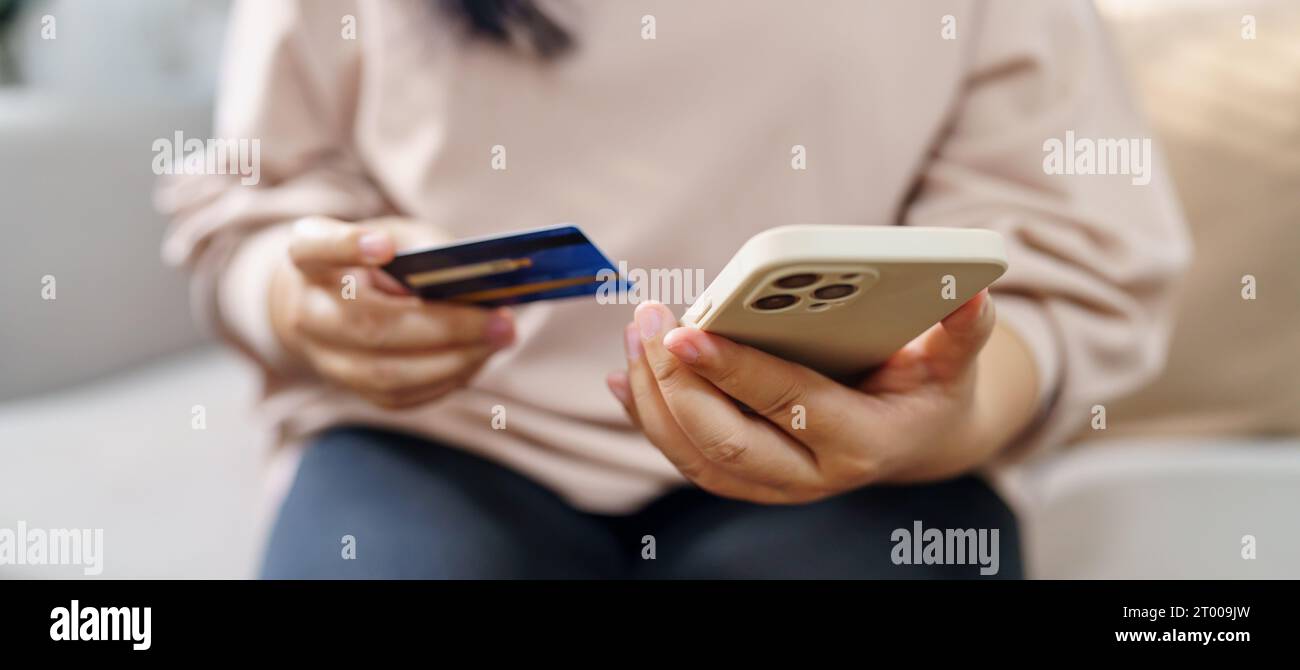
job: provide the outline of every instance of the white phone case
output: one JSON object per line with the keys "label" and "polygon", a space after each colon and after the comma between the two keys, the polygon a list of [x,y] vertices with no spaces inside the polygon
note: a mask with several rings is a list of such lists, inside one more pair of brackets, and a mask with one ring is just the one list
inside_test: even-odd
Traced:
{"label": "white phone case", "polygon": [[884,362],[892,354],[1004,274],[1007,266],[1002,236],[989,230],[892,226],[797,225],[769,229],[748,240],[682,318],[682,323],[741,342],[836,377],[864,372]]}

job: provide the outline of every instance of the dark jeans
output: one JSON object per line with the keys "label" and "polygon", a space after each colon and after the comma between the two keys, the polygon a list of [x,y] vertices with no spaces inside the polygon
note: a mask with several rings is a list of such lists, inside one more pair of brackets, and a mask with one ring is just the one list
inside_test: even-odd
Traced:
{"label": "dark jeans", "polygon": [[[997,529],[998,578],[1022,578],[1018,530],[1013,513],[986,484],[972,476],[935,484],[900,487],[869,487],[815,503],[796,506],[766,506],[719,498],[694,488],[677,489],[629,516],[607,516],[579,512],[546,488],[507,468],[462,451],[410,436],[362,428],[339,428],[323,433],[307,451],[270,537],[263,574],[267,578],[956,578],[980,577],[973,541],[965,564],[924,564],[922,552],[898,565],[892,558],[920,544],[895,539],[897,528],[912,532],[918,520],[924,529]],[[645,536],[653,536],[654,560],[646,560]],[[347,549],[355,549],[355,558],[344,558]]]}

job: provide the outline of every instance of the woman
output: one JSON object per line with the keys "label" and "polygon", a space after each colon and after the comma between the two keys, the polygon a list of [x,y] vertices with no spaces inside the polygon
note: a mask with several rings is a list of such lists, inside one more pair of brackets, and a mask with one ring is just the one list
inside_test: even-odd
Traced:
{"label": "woman", "polygon": [[[977,472],[1066,438],[1094,406],[1147,380],[1162,364],[1171,284],[1188,257],[1181,224],[1158,163],[1148,186],[1125,176],[1048,174],[1043,149],[1051,138],[1145,138],[1085,2],[819,3],[815,11],[794,2],[427,1],[244,2],[235,9],[217,118],[219,137],[260,139],[260,184],[243,187],[237,175],[201,176],[171,185],[164,201],[177,219],[165,253],[194,267],[197,294],[224,335],[262,365],[268,386],[264,406],[296,471],[270,539],[264,573],[268,577],[975,577],[979,567],[898,560],[898,529],[998,529],[999,577],[1022,576],[1014,514]],[[440,240],[520,230],[563,221],[577,222],[615,259],[639,268],[703,268],[710,277],[755,232],[789,223],[964,226],[998,229],[1009,242],[1010,271],[1000,280],[853,387],[729,341],[675,325],[673,310],[651,302],[633,307],[569,300],[494,311],[398,296],[374,270],[400,249]],[[808,407],[807,431],[785,430],[793,406]]]}

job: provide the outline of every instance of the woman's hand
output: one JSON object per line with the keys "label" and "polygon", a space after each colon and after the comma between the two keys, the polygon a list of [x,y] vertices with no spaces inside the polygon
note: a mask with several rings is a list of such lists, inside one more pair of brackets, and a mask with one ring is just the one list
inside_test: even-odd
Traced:
{"label": "woman's hand", "polygon": [[[808,502],[874,483],[914,481],[951,477],[981,464],[1006,445],[1027,424],[1037,406],[1036,378],[1032,358],[1011,330],[997,327],[991,299],[984,291],[910,343],[855,388],[845,386],[807,368],[693,328],[677,327],[671,311],[656,302],[638,305],[634,322],[624,330],[629,369],[609,375],[608,385],[647,436],[687,478],[700,487],[721,496],[768,503]],[[734,401],[743,403],[757,414],[745,413]]]}
{"label": "woman's hand", "polygon": [[429,303],[406,293],[400,284],[377,268],[392,260],[398,247],[428,241],[418,225],[400,220],[351,223],[315,217],[299,221],[294,228],[287,261],[277,271],[272,282],[270,305],[272,326],[282,344],[320,377],[354,391],[380,407],[397,409],[429,402],[466,383],[494,352],[513,342],[514,328],[510,312],[448,303]]}

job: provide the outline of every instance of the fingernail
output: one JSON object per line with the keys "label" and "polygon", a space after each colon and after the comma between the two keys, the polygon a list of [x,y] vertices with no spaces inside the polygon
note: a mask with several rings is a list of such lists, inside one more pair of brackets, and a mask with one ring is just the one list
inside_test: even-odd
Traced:
{"label": "fingernail", "polygon": [[629,324],[625,328],[625,351],[627,358],[631,361],[639,360],[642,355],[642,344],[637,331],[633,324]]}
{"label": "fingernail", "polygon": [[980,319],[987,315],[990,308],[991,296],[985,288],[979,315]]}
{"label": "fingernail", "polygon": [[371,262],[386,262],[392,254],[392,244],[387,234],[376,232],[371,232],[363,235],[358,241],[358,246],[364,260]]}
{"label": "fingernail", "polygon": [[486,338],[491,345],[498,348],[503,347],[511,343],[514,338],[514,330],[513,321],[505,315],[500,313],[496,313],[491,316],[485,332]]}
{"label": "fingernail", "polygon": [[640,332],[641,338],[648,340],[659,334],[662,323],[659,306],[654,304],[645,304],[637,309],[635,313],[635,320]]}
{"label": "fingernail", "polygon": [[700,354],[699,350],[684,336],[678,333],[682,329],[676,329],[668,334],[664,340],[665,347],[676,357],[689,365],[693,365],[699,360]]}

